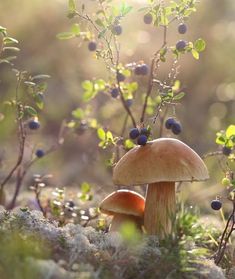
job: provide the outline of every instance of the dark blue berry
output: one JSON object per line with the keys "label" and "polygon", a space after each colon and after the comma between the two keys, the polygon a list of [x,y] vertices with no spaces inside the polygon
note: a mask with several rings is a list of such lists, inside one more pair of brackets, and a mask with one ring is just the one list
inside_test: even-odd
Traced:
{"label": "dark blue berry", "polygon": [[132,128],[129,133],[129,137],[132,139],[136,139],[140,134],[139,130],[137,129],[139,128]]}
{"label": "dark blue berry", "polygon": [[181,123],[176,122],[174,123],[173,123],[171,128],[172,132],[176,135],[180,134],[182,130],[182,128],[180,124]]}
{"label": "dark blue berry", "polygon": [[111,91],[111,95],[113,98],[117,98],[119,94],[119,89],[117,88],[113,88]]}
{"label": "dark blue berry", "polygon": [[117,74],[117,78],[116,76],[118,82],[121,82],[125,80],[125,77],[122,73],[118,72]]}
{"label": "dark blue berry", "polygon": [[141,75],[141,65],[137,65],[134,71],[136,75]]}
{"label": "dark blue berry", "polygon": [[118,24],[119,25],[114,25],[112,28],[112,32],[113,34],[119,36],[117,35],[121,35],[122,31],[122,26]]}
{"label": "dark blue berry", "polygon": [[214,210],[220,210],[222,206],[222,204],[220,200],[212,200],[211,203],[211,208]]}
{"label": "dark blue berry", "polygon": [[140,135],[137,140],[137,144],[139,145],[143,145],[142,146],[146,144],[148,139],[146,135]]}
{"label": "dark blue berry", "polygon": [[125,102],[128,108],[129,107],[133,104],[133,99],[126,99]]}
{"label": "dark blue berry", "polygon": [[178,28],[178,32],[181,34],[185,34],[187,31],[187,27],[185,23],[180,23],[182,24],[179,24]]}
{"label": "dark blue berry", "polygon": [[28,125],[29,129],[34,130],[36,130],[40,128],[40,123],[36,120],[30,120],[28,123]]}
{"label": "dark blue berry", "polygon": [[185,50],[185,49],[187,45],[186,41],[182,40],[181,40],[179,41],[178,41],[176,45],[176,49],[179,51],[181,51]]}
{"label": "dark blue berry", "polygon": [[148,129],[144,127],[145,128],[141,128],[140,133],[142,135],[146,135],[148,137],[150,133]]}
{"label": "dark blue berry", "polygon": [[70,200],[66,202],[66,205],[69,207],[73,208],[75,205],[75,203],[71,200]]}
{"label": "dark blue berry", "polygon": [[140,70],[141,75],[147,75],[149,71],[149,69],[148,65],[144,64],[142,64]]}
{"label": "dark blue berry", "polygon": [[39,158],[43,157],[45,154],[45,153],[42,149],[38,149],[37,151],[36,149],[35,155]]}
{"label": "dark blue berry", "polygon": [[149,13],[147,14],[145,14],[143,19],[145,24],[151,24],[153,20],[153,18],[151,14]]}
{"label": "dark blue berry", "polygon": [[90,41],[88,45],[88,49],[91,51],[95,51],[97,46],[96,42],[92,41]]}
{"label": "dark blue berry", "polygon": [[232,150],[231,148],[224,146],[222,149],[222,153],[227,156],[229,156],[231,154]]}
{"label": "dark blue berry", "polygon": [[174,118],[168,118],[165,123],[166,130],[167,129],[171,129],[173,125],[173,124],[177,123],[176,122]]}

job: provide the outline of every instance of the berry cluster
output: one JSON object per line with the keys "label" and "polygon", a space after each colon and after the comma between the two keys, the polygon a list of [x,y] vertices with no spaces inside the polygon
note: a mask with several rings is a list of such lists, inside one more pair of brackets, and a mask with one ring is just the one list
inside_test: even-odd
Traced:
{"label": "berry cluster", "polygon": [[[35,118],[28,121],[28,128],[31,130],[38,130],[40,127],[40,123],[37,118]],[[36,157],[40,158],[44,156],[45,154],[44,150],[40,149],[37,149],[35,153]]]}
{"label": "berry cluster", "polygon": [[182,128],[180,123],[178,122],[173,118],[168,118],[165,123],[165,127],[173,132],[173,134],[177,135],[181,133],[182,132]]}
{"label": "berry cluster", "polygon": [[143,75],[143,76],[148,74],[149,70],[149,68],[147,64],[138,64],[134,70],[134,73],[137,75]]}
{"label": "berry cluster", "polygon": [[[180,52],[185,50],[186,46],[187,46],[187,42],[184,40],[179,40],[176,44],[176,50]],[[180,23],[182,24],[179,24],[178,28],[178,32],[181,34],[185,34],[187,31],[187,27],[185,23]]]}
{"label": "berry cluster", "polygon": [[149,130],[147,128],[143,128],[139,129],[137,128],[133,128],[130,130],[129,137],[134,140],[137,139],[137,144],[140,145],[144,146],[147,143],[148,139],[148,138],[150,134]]}

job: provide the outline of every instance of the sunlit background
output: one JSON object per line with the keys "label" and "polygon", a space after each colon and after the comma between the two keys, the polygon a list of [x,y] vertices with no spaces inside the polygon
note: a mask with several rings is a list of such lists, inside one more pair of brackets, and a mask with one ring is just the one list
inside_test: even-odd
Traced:
{"label": "sunlit background", "polygon": [[[87,49],[87,43],[82,44],[76,39],[61,41],[56,38],[57,33],[69,30],[72,23],[76,22],[76,18],[70,21],[66,16],[67,10],[67,1],[61,0],[44,1],[40,0],[17,0],[5,1],[1,0],[0,5],[0,24],[8,29],[9,35],[17,39],[21,50],[15,63],[15,68],[28,71],[35,74],[43,73],[51,76],[45,98],[45,108],[40,118],[41,127],[40,131],[29,136],[27,147],[28,155],[35,146],[46,149],[56,140],[62,120],[71,118],[71,111],[81,105],[82,92],[81,81],[94,77],[106,79],[107,75],[104,63],[95,59],[93,55]],[[177,107],[177,116],[183,127],[183,131],[179,138],[197,151],[200,155],[217,150],[215,142],[215,134],[219,130],[234,122],[235,110],[235,0],[203,0],[198,5],[197,13],[193,14],[187,23],[188,29],[185,39],[193,41],[201,36],[207,43],[206,51],[201,54],[200,60],[195,60],[190,54],[186,54],[179,62],[180,68],[179,78],[187,94],[182,101],[182,105]],[[44,174],[49,173],[53,174],[52,186],[59,187],[70,187],[77,190],[83,181],[87,181],[92,184],[97,201],[116,188],[112,185],[111,169],[105,166],[104,161],[109,156],[108,152],[97,147],[98,139],[95,131],[89,130],[82,135],[70,135],[59,150],[42,159],[32,168],[25,181],[25,192],[30,184],[32,174],[37,173]],[[120,37],[121,49],[121,60],[123,64],[142,60],[149,64],[153,52],[160,47],[162,40],[162,31],[144,24],[142,18],[143,14],[137,10],[144,1],[129,1],[134,7],[133,11],[122,21],[123,33]],[[6,64],[0,66],[0,94],[1,112],[5,113],[5,118],[0,124],[0,134],[1,178],[15,162],[18,150],[16,129],[11,111],[6,111],[2,104],[6,100],[13,97],[16,83],[14,75]],[[220,183],[223,173],[216,158],[207,158],[205,162],[209,168],[211,179],[207,182],[182,185],[182,197],[191,205],[200,207],[203,212],[212,213],[210,209],[210,199],[225,189]],[[123,120],[122,108],[117,100],[107,101],[106,95],[104,98],[96,98],[91,103],[94,116],[106,127],[113,129],[116,133],[120,133],[117,123]],[[171,46],[182,37],[177,32],[177,24],[173,24],[169,29],[167,40]],[[164,79],[168,73],[170,65],[161,70],[160,77]],[[146,86],[147,78],[139,79],[141,90]],[[95,9],[96,1],[87,1],[90,7]],[[134,114],[139,114],[138,107]],[[172,136],[166,132],[164,136]]]}

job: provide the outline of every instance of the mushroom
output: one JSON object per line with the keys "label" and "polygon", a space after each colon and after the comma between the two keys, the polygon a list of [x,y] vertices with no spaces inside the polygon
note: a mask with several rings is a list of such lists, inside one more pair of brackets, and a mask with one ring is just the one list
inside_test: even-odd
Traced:
{"label": "mushroom", "polygon": [[174,220],[176,208],[175,207],[175,182],[190,181],[196,181],[205,180],[209,178],[207,169],[204,163],[197,153],[188,146],[179,140],[171,138],[160,138],[149,142],[144,146],[137,146],[129,151],[119,160],[114,169],[113,174],[113,182],[117,185],[123,185],[127,186],[148,184],[145,206],[144,219],[144,225],[145,229],[148,234],[157,234],[160,238],[164,238],[165,235],[169,235],[172,231],[172,221]]}
{"label": "mushroom", "polygon": [[99,207],[101,212],[108,215],[114,215],[109,229],[111,231],[119,231],[120,227],[125,223],[133,223],[138,231],[142,231],[143,220],[145,203],[145,199],[139,194],[133,191],[125,190],[119,190],[112,193],[105,198],[101,203]]}

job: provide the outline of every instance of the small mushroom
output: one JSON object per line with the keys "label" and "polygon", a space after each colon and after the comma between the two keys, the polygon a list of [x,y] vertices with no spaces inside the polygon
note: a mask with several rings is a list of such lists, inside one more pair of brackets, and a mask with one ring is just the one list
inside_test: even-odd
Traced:
{"label": "small mushroom", "polygon": [[101,212],[108,215],[114,215],[109,229],[111,231],[119,231],[121,226],[125,223],[133,223],[136,227],[136,229],[140,231],[142,230],[144,211],[145,203],[145,199],[139,194],[133,191],[125,190],[119,190],[112,193],[105,198],[101,203],[99,207]]}
{"label": "small mushroom", "polygon": [[146,200],[144,218],[144,225],[145,229],[148,234],[157,234],[160,238],[164,238],[165,235],[169,235],[172,231],[172,222],[175,217],[175,182],[188,181],[198,181],[208,179],[208,171],[202,159],[188,146],[179,140],[171,138],[161,138],[149,142],[144,146],[138,146],[132,149],[121,158],[115,167],[113,173],[113,182],[117,185],[123,185],[128,186],[148,184],[146,196]]}

